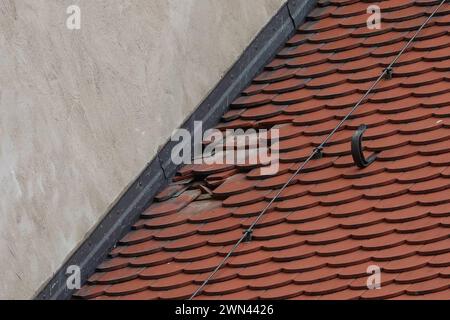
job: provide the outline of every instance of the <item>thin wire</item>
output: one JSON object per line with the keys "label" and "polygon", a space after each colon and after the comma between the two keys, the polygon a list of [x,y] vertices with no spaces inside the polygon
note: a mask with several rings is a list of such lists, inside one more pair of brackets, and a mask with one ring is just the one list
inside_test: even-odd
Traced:
{"label": "thin wire", "polygon": [[371,92],[385,76],[387,72],[391,70],[394,65],[405,51],[415,39],[417,36],[426,25],[447,0],[442,0],[438,7],[436,8],[411,38],[395,58],[381,74],[351,110],[327,136],[318,147],[314,148],[312,152],[297,170],[292,175],[261,212],[249,228],[245,231],[243,235],[231,249],[221,262],[211,273],[208,277],[189,299],[190,300],[194,299],[221,268],[238,247],[247,237],[253,230],[257,224],[270,207],[293,180],[305,167],[324,147],[333,136],[364,101]]}

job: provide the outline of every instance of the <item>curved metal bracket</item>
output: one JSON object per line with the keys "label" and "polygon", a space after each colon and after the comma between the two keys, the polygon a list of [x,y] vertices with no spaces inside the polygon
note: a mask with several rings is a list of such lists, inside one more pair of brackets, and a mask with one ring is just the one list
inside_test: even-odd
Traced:
{"label": "curved metal bracket", "polygon": [[363,124],[359,127],[355,133],[352,138],[351,145],[352,156],[355,163],[359,168],[364,168],[368,166],[375,161],[377,157],[377,153],[372,154],[368,159],[366,159],[363,153],[362,140],[363,135],[367,128],[367,126]]}

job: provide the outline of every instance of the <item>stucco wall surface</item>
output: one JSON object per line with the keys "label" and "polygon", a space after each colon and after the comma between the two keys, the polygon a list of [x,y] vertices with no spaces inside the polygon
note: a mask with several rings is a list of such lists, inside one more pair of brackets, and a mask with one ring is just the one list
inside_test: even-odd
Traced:
{"label": "stucco wall surface", "polygon": [[[258,32],[280,8],[285,0],[22,0],[0,0],[0,299],[31,298],[89,233],[115,200],[153,157],[158,148],[195,108],[220,79]],[[81,8],[81,30],[70,30],[66,28],[67,7],[74,4]]]}

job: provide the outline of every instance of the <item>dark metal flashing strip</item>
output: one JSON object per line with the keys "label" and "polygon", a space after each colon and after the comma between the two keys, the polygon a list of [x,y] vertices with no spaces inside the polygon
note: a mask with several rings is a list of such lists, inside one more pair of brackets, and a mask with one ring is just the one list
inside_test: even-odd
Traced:
{"label": "dark metal flashing strip", "polygon": [[[44,286],[34,298],[39,300],[56,299],[69,299],[74,292],[66,287],[67,276],[66,271],[69,265],[78,265],[82,271],[81,278],[83,284],[118,241],[130,230],[130,226],[137,220],[144,209],[152,202],[153,198],[170,180],[176,172],[177,166],[173,164],[170,157],[172,148],[177,143],[168,141],[121,197],[87,238]],[[317,0],[288,0],[261,31],[231,68],[206,98],[184,123],[181,127],[193,132],[194,126],[194,121],[203,121],[203,128],[210,128],[217,124],[231,102],[243,91],[262,68],[273,58],[277,51],[295,31],[296,27],[301,24],[306,16],[315,5]]]}

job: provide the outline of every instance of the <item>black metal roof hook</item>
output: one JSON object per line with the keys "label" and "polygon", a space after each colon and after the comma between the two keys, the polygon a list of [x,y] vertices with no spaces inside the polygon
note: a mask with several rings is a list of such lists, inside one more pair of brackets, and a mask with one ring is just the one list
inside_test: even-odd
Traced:
{"label": "black metal roof hook", "polygon": [[372,154],[369,158],[366,159],[363,153],[362,140],[363,135],[367,128],[367,126],[363,124],[359,127],[355,133],[352,138],[351,145],[352,156],[355,163],[359,168],[364,168],[368,166],[375,161],[377,157],[377,153]]}

